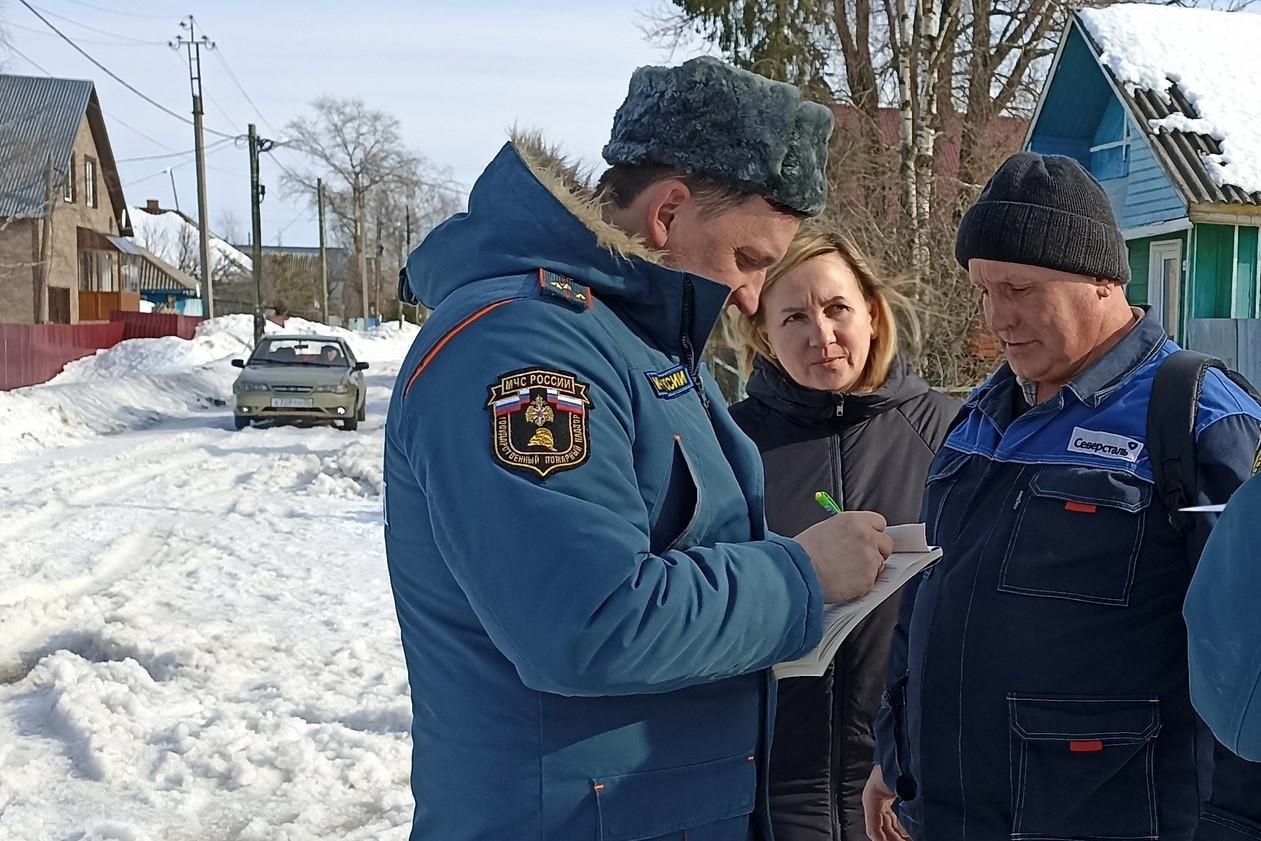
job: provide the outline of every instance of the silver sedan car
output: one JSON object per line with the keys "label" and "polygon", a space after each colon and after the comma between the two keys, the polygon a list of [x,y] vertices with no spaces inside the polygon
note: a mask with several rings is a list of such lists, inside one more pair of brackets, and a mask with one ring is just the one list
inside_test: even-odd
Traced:
{"label": "silver sedan car", "polygon": [[234,384],[235,407],[234,416],[236,429],[242,429],[258,421],[275,421],[337,424],[342,430],[353,431],[365,417],[366,395],[363,372],[369,364],[355,360],[349,345],[340,338],[308,335],[273,335],[263,338],[247,360],[234,359],[231,364],[243,370]]}

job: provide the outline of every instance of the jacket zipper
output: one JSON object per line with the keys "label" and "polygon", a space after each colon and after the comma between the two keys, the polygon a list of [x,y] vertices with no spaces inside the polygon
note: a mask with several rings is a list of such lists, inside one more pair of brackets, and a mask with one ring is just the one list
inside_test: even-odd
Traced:
{"label": "jacket zipper", "polygon": [[832,423],[832,430],[829,437],[832,460],[831,461],[833,485],[833,491],[838,502],[844,507],[845,503],[845,492],[843,478],[843,452],[841,440],[841,425],[838,420],[844,415],[844,396],[840,395],[840,402],[835,408],[834,419]]}
{"label": "jacket zipper", "polygon": [[703,407],[709,409],[709,400],[704,390],[704,386],[699,374],[697,358],[691,337],[691,333],[694,326],[694,301],[695,291],[691,280],[685,280],[683,292],[680,341],[684,363],[695,387]]}

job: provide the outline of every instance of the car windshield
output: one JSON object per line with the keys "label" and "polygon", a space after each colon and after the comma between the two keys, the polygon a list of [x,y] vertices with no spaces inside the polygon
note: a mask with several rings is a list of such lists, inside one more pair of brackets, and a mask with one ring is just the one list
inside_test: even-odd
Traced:
{"label": "car windshield", "polygon": [[283,339],[264,339],[249,359],[249,365],[262,364],[304,365],[320,367],[332,367],[345,368],[351,364],[339,343],[315,340]]}

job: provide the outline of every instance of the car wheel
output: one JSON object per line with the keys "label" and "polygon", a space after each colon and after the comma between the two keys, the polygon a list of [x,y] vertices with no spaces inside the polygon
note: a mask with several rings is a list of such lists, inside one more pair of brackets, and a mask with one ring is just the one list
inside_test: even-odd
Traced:
{"label": "car wheel", "polygon": [[347,418],[341,421],[341,429],[344,431],[353,431],[357,430],[359,420],[356,416],[351,418]]}
{"label": "car wheel", "polygon": [[366,420],[366,397],[364,402],[358,410],[356,417],[357,421],[361,422]]}
{"label": "car wheel", "polygon": [[236,430],[241,430],[251,425],[251,419],[248,417],[234,415],[234,425]]}

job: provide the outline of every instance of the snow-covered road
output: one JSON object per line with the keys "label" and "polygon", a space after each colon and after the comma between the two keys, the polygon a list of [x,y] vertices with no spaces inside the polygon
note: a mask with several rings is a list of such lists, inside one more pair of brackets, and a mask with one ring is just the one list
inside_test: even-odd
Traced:
{"label": "snow-covered road", "polygon": [[241,323],[188,343],[126,344],[73,366],[53,384],[0,396],[0,645],[0,839],[75,841],[403,839],[410,822],[408,705],[406,681],[386,572],[380,525],[382,422],[394,375],[411,333],[388,332],[356,341],[357,352],[370,362],[368,420],[357,433],[287,427],[233,432],[227,398],[234,372],[226,361],[240,350]]}

